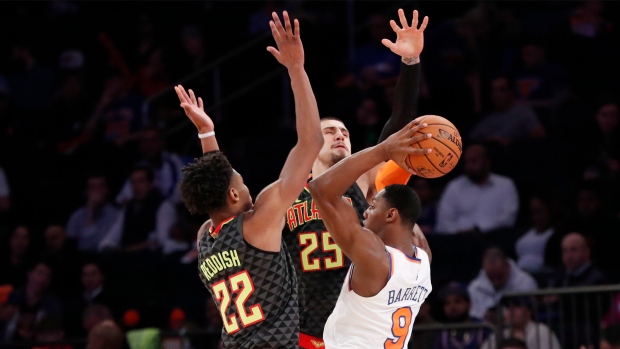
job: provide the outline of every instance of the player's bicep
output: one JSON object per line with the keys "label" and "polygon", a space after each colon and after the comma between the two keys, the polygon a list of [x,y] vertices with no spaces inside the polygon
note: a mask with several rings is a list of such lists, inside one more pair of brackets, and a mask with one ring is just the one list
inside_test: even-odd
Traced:
{"label": "player's bicep", "polygon": [[376,235],[363,228],[359,221],[356,211],[351,204],[346,198],[342,197],[340,200],[336,200],[329,202],[317,202],[317,207],[325,224],[327,229],[336,243],[344,253],[348,257],[355,263],[359,261],[372,250],[379,250],[383,247],[377,242]]}

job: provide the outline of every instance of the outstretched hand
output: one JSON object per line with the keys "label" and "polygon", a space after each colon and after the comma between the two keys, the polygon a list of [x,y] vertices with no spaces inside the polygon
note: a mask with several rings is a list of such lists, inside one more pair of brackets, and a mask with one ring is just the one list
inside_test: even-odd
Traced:
{"label": "outstretched hand", "polygon": [[424,38],[423,34],[428,22],[428,16],[425,16],[419,28],[418,27],[418,10],[413,10],[413,18],[411,26],[409,26],[403,10],[399,8],[398,12],[402,28],[398,26],[394,20],[389,21],[392,28],[397,35],[397,39],[394,43],[387,39],[383,39],[381,42],[393,52],[398,55],[404,58],[415,58],[419,57],[423,49],[424,43]]}
{"label": "outstretched hand", "polygon": [[274,12],[272,12],[273,20],[269,22],[270,27],[277,46],[277,49],[272,46],[268,46],[267,49],[278,61],[280,63],[290,70],[292,68],[299,66],[303,66],[304,62],[304,53],[303,46],[300,39],[300,34],[299,23],[297,19],[294,20],[294,30],[293,30],[287,11],[283,11],[284,27],[282,24],[278,15]]}
{"label": "outstretched hand", "polygon": [[198,99],[190,88],[188,95],[183,86],[179,85],[174,87],[174,88],[181,103],[180,105],[184,110],[186,114],[198,129],[199,133],[206,133],[214,130],[214,123],[204,110],[203,100],[199,97]]}
{"label": "outstretched hand", "polygon": [[406,165],[405,160],[408,155],[413,155],[420,156],[431,153],[432,149],[422,149],[411,146],[413,144],[432,137],[431,135],[419,131],[428,125],[426,123],[420,124],[416,119],[399,131],[388,137],[385,141],[381,143],[383,145],[388,157],[395,162],[402,168],[415,175],[415,170]]}

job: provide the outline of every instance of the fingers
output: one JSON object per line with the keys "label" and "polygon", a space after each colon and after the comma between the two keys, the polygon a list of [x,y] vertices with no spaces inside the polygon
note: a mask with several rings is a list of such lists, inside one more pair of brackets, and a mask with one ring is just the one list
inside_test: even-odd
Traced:
{"label": "fingers", "polygon": [[428,24],[429,19],[428,16],[425,16],[421,25],[419,29],[419,31],[424,31],[426,28]]}
{"label": "fingers", "polygon": [[202,98],[199,97],[198,100],[198,106],[199,108],[204,110],[204,106]]}
{"label": "fingers", "polygon": [[414,10],[413,13],[412,25],[411,26],[412,28],[417,29],[418,23],[418,15],[419,15],[417,10]]}
{"label": "fingers", "polygon": [[279,60],[279,55],[280,55],[279,51],[275,48],[271,46],[268,46],[267,49],[267,51],[271,53],[275,58]]}
{"label": "fingers", "polygon": [[[417,133],[416,135],[410,138],[409,143],[411,144],[420,142],[424,140],[429,139],[433,136],[432,135],[427,133]],[[431,150],[429,149],[423,149],[426,150]]]}
{"label": "fingers", "polygon": [[192,104],[197,105],[197,101],[194,93],[192,89],[189,89],[190,99],[192,103]]}
{"label": "fingers", "polygon": [[396,44],[387,39],[382,39],[381,43],[388,48],[393,51],[396,47]]}
{"label": "fingers", "polygon": [[401,29],[396,23],[394,20],[390,20],[390,25],[392,28],[394,32],[398,33]]}
{"label": "fingers", "polygon": [[286,32],[287,36],[292,36],[294,35],[292,29],[289,16],[288,15],[287,11],[283,11],[283,17],[285,25]]}
{"label": "fingers", "polygon": [[279,33],[284,33],[284,28],[281,22],[279,17],[276,12],[272,12],[273,21],[275,24],[276,29]]}
{"label": "fingers", "polygon": [[399,9],[398,12],[398,13],[403,30],[409,28],[409,26],[406,19],[403,9]]}
{"label": "fingers", "polygon": [[299,21],[296,19],[294,19],[294,31],[293,35],[297,37],[298,38],[300,38],[300,30]]}
{"label": "fingers", "polygon": [[175,85],[175,90],[179,99],[181,103],[188,103],[189,101],[189,100],[186,96],[186,94],[184,88],[180,85],[176,86]]}

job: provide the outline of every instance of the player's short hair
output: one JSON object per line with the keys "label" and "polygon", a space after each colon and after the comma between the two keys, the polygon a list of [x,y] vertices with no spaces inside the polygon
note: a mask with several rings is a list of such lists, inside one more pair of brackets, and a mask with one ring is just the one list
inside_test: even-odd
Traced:
{"label": "player's short hair", "polygon": [[202,157],[196,159],[187,165],[182,169],[183,177],[179,185],[179,190],[181,198],[187,209],[193,214],[208,214],[214,210],[220,208],[226,204],[226,195],[232,179],[233,169],[225,155],[220,151],[206,152]]}
{"label": "player's short hair", "polygon": [[325,117],[320,118],[320,122],[324,121],[333,120],[338,121],[344,124],[346,124],[340,119],[335,117],[329,116]]}
{"label": "player's short hair", "polygon": [[527,349],[527,345],[526,344],[523,340],[515,338],[509,338],[502,340],[499,344],[499,349],[508,348],[518,348]]}
{"label": "player's short hair", "polygon": [[402,220],[412,226],[415,224],[420,215],[421,209],[421,203],[418,194],[411,188],[405,185],[399,184],[394,184],[385,187],[383,196],[390,206],[397,209]]}

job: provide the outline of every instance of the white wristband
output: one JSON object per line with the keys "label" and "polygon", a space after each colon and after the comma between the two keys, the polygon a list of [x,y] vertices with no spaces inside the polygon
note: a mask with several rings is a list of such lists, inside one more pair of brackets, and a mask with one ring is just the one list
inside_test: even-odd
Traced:
{"label": "white wristband", "polygon": [[207,138],[215,135],[215,132],[213,131],[209,131],[211,132],[203,133],[199,133],[198,136],[201,140],[202,139]]}

